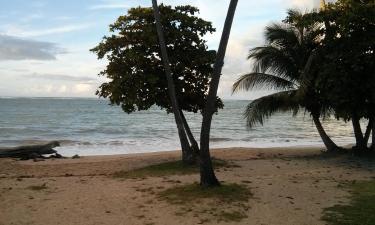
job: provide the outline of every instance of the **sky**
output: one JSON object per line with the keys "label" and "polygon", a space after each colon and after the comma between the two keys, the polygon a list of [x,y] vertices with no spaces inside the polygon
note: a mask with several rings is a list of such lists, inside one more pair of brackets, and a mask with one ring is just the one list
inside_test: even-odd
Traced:
{"label": "sky", "polygon": [[[0,96],[11,97],[96,97],[95,92],[100,84],[105,82],[104,78],[96,76],[106,65],[105,61],[97,59],[96,55],[88,51],[100,42],[103,36],[109,34],[108,25],[112,23],[121,15],[125,15],[130,7],[142,6],[151,7],[151,0],[66,0],[62,1],[50,0],[0,0]],[[273,22],[279,22],[286,17],[286,9],[295,8],[307,11],[319,6],[319,0],[239,0],[236,14],[228,47],[218,95],[224,99],[253,99],[269,93],[269,91],[261,91],[243,92],[233,95],[231,93],[231,86],[240,75],[251,71],[252,64],[246,59],[249,49],[264,44],[263,33],[265,27]],[[206,37],[210,49],[217,49],[229,1],[228,0],[160,0],[157,2],[172,5],[181,5],[190,4],[198,7],[202,18],[212,22],[217,32]]]}

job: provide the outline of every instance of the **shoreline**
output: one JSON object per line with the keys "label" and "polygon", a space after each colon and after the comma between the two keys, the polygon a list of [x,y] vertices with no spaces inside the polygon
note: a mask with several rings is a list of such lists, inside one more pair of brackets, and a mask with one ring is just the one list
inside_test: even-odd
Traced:
{"label": "shoreline", "polygon": [[[293,145],[291,146],[271,147],[246,147],[238,146],[240,147],[235,146],[229,147],[219,147],[211,148],[210,151],[225,150],[229,150],[238,149],[251,151],[268,150],[278,150],[299,149],[324,149],[324,145]],[[128,156],[135,155],[142,155],[149,154],[162,153],[160,154],[167,153],[174,153],[181,152],[181,149],[176,149],[172,150],[157,150],[148,152],[144,151],[131,153],[115,154],[95,155],[81,155],[79,156],[88,157],[99,157],[104,156],[102,157],[111,156],[125,156],[130,155]],[[58,152],[58,148],[56,148],[57,150]]]}
{"label": "shoreline", "polygon": [[[262,150],[269,150],[298,149],[319,149],[323,150],[325,148],[323,144],[319,145],[293,145],[289,146],[271,147],[252,147],[234,146],[216,147],[216,146],[210,149],[210,151],[222,150],[239,149],[247,150],[252,151],[257,150],[255,151]],[[179,149],[172,149],[170,150],[141,150],[127,153],[123,153],[103,154],[76,154],[78,155],[84,157],[97,157],[118,156],[125,156],[130,155],[128,156],[143,154],[167,153],[177,152],[181,152],[181,150]],[[61,152],[61,147],[58,147],[54,149],[56,149],[58,153],[64,155],[62,156],[71,157],[75,155],[75,154],[63,154],[64,150],[62,151]],[[351,144],[347,144],[342,147],[347,147]]]}

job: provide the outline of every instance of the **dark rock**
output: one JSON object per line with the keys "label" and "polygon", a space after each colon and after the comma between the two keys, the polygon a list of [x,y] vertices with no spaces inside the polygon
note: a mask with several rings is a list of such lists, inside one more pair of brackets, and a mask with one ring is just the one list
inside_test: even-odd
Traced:
{"label": "dark rock", "polygon": [[35,162],[46,161],[44,159],[40,158],[34,158],[33,161]]}
{"label": "dark rock", "polygon": [[72,156],[72,159],[77,159],[82,158],[80,156],[76,154],[77,155]]}
{"label": "dark rock", "polygon": [[42,154],[43,155],[48,154],[52,154],[56,153],[56,150],[52,149],[55,147],[60,146],[60,143],[56,141],[53,141],[43,145],[34,145],[22,146],[11,148],[0,148],[0,158],[18,158],[22,160],[26,160],[38,158],[43,158]]}

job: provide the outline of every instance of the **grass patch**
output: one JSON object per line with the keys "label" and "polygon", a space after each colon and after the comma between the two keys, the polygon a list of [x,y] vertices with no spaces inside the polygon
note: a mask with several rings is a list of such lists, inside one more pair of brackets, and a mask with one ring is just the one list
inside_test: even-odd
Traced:
{"label": "grass patch", "polygon": [[325,209],[323,219],[332,225],[371,225],[375,224],[375,181],[366,181],[362,182],[354,183],[345,186],[350,189],[351,195],[351,199],[349,205],[336,205],[332,207]]}
{"label": "grass patch", "polygon": [[35,191],[39,191],[44,190],[48,188],[46,185],[47,184],[42,184],[44,185],[39,185],[31,186],[27,187],[27,189]]}
{"label": "grass patch", "polygon": [[227,203],[240,202],[247,202],[252,195],[250,191],[247,187],[243,185],[233,184],[223,184],[222,186],[210,188],[204,188],[196,184],[191,184],[189,185],[179,186],[167,189],[159,193],[159,198],[167,201],[173,204],[184,204],[195,203],[202,199],[211,199],[216,200]]}
{"label": "grass patch", "polygon": [[[116,172],[112,175],[116,178],[122,178],[127,179],[136,178],[157,177],[175,175],[187,175],[194,174],[199,172],[199,165],[186,165],[181,162],[183,161],[172,161],[174,162],[169,162],[153,165],[147,166],[142,168],[129,171],[122,171]],[[238,167],[238,165],[222,160],[217,159],[213,159],[213,164],[214,168],[231,168]]]}
{"label": "grass patch", "polygon": [[[202,221],[216,220],[219,222],[223,221],[226,222],[239,222],[248,217],[245,212],[249,209],[248,200],[253,196],[249,189],[245,185],[231,184],[224,184],[220,187],[208,188],[204,188],[196,184],[191,184],[189,185],[177,186],[163,191],[158,194],[159,199],[174,204],[180,205],[184,216],[188,213],[195,215],[201,219],[201,223],[206,223]],[[186,210],[187,206],[190,210]]]}
{"label": "grass patch", "polygon": [[247,216],[247,215],[241,212],[235,211],[231,211],[233,212],[222,212],[222,213],[217,216],[219,216],[218,220],[220,221],[229,222],[239,222],[248,217]]}

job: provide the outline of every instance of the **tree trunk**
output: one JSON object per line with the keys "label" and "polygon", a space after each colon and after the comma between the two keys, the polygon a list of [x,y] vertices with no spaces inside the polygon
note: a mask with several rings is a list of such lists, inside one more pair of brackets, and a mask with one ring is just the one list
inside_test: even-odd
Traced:
{"label": "tree trunk", "polygon": [[319,115],[314,113],[313,115],[312,113],[313,120],[315,125],[322,140],[324,144],[327,149],[327,152],[337,152],[339,148],[332,140],[327,134],[324,129],[320,121]]}
{"label": "tree trunk", "polygon": [[360,122],[360,120],[358,116],[354,114],[352,117],[352,121],[354,133],[356,141],[356,144],[355,149],[359,150],[361,151],[366,149],[367,147],[365,143],[365,141],[361,127]]}
{"label": "tree trunk", "polygon": [[60,143],[56,141],[53,141],[46,144],[38,145],[32,145],[22,146],[10,148],[0,148],[0,158],[17,158],[26,159],[39,158],[44,156],[42,155],[52,154],[56,154],[57,156],[57,151],[52,148],[54,148],[60,146]]}
{"label": "tree trunk", "polygon": [[366,129],[365,135],[364,136],[364,140],[367,147],[371,134],[372,126],[372,120],[374,119],[370,118],[368,124],[368,125]]}
{"label": "tree trunk", "polygon": [[375,152],[375,119],[373,116],[372,121],[372,151]]}
{"label": "tree trunk", "polygon": [[191,130],[184,114],[182,110],[180,110],[182,120],[183,120],[184,127],[188,138],[189,138],[190,146],[194,154],[195,160],[199,153],[199,147],[197,142]]}
{"label": "tree trunk", "polygon": [[219,186],[220,183],[216,177],[213,169],[212,164],[209,148],[210,134],[211,125],[213,113],[215,112],[215,105],[217,94],[222,68],[224,64],[224,60],[227,46],[230,34],[232,24],[238,1],[239,0],[231,0],[230,3],[221,38],[217,54],[211,81],[204,111],[203,112],[203,118],[201,130],[200,147],[200,167],[201,185],[206,187]]}
{"label": "tree trunk", "polygon": [[165,71],[168,84],[168,89],[173,111],[174,114],[180,140],[182,151],[182,159],[183,163],[190,164],[194,162],[193,152],[190,147],[185,131],[183,123],[181,116],[179,107],[175,91],[175,88],[171,70],[164,37],[161,21],[160,14],[157,2],[157,0],[152,0],[156,25],[161,51],[162,59],[164,66]]}

